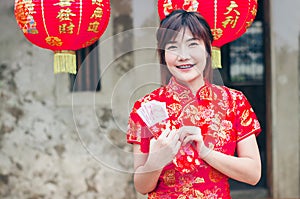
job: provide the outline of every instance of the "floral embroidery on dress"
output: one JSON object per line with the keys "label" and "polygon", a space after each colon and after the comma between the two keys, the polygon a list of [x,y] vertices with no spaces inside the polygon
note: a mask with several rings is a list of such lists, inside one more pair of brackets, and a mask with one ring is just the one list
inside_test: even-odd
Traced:
{"label": "floral embroidery on dress", "polygon": [[224,176],[224,175],[215,169],[212,168],[209,173],[209,179],[213,182],[218,182],[225,177]]}
{"label": "floral embroidery on dress", "polygon": [[135,123],[133,120],[129,120],[129,122],[128,126],[130,126],[130,128],[128,128],[129,132],[127,135],[127,139],[138,142],[142,141],[141,140],[141,125],[139,123]]}
{"label": "floral embroidery on dress", "polygon": [[165,171],[165,172],[163,176],[164,183],[168,186],[174,186],[176,182],[175,175],[175,171],[176,170],[173,169],[169,170]]}
{"label": "floral embroidery on dress", "polygon": [[[175,79],[171,78],[169,84],[154,91],[136,102],[129,117],[127,136],[127,142],[141,145],[142,152],[149,153],[150,140],[158,137],[165,128],[179,128],[185,125],[192,125],[200,127],[204,142],[211,149],[230,155],[234,155],[237,142],[252,134],[258,135],[260,131],[260,126],[254,112],[246,98],[241,92],[222,86],[218,86],[205,82],[205,84],[198,92],[195,97],[189,89],[177,83]],[[158,186],[147,196],[150,199],[230,199],[230,192],[229,188],[228,177],[213,168],[198,157],[198,153],[191,144],[180,148],[180,149],[174,160],[164,168],[159,178]],[[169,118],[148,128],[137,114],[136,111],[142,104],[152,100],[166,102],[166,105]]]}
{"label": "floral embroidery on dress", "polygon": [[252,118],[248,116],[251,114],[249,112],[251,111],[247,110],[244,110],[241,117],[242,121],[241,119],[241,125],[246,126],[250,125],[251,121],[252,123]]}
{"label": "floral embroidery on dress", "polygon": [[178,117],[178,114],[179,116],[181,109],[182,111],[182,106],[178,103],[173,103],[169,105],[168,106],[169,115],[173,115],[174,117]]}
{"label": "floral embroidery on dress", "polygon": [[193,105],[188,105],[188,106],[184,108],[183,113],[185,115],[180,118],[185,119],[190,119],[190,120],[195,126],[197,123],[200,119],[200,114],[202,114],[198,111],[197,107],[196,107]]}

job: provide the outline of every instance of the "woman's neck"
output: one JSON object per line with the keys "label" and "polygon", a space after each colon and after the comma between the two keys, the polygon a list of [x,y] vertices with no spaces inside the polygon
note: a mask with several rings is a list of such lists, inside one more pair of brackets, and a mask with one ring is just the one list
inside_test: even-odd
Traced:
{"label": "woman's neck", "polygon": [[190,89],[194,95],[196,94],[199,89],[203,86],[204,86],[205,82],[203,78],[202,79],[198,79],[188,82],[184,82],[176,79],[177,82],[182,85]]}

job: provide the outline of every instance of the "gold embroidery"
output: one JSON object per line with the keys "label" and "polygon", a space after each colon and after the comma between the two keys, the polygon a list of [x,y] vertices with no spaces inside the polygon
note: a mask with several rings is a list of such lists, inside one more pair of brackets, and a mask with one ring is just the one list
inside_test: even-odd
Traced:
{"label": "gold embroidery", "polygon": [[189,97],[190,91],[186,90],[185,90],[180,93],[178,95],[179,100],[185,99],[189,99]]}
{"label": "gold embroidery", "polygon": [[129,128],[128,136],[128,140],[134,140],[140,142],[141,142],[141,125],[139,123],[135,123],[134,121],[130,119],[128,123],[128,130]]}
{"label": "gold embroidery", "polygon": [[186,199],[186,196],[184,195],[180,195],[180,197],[179,195],[177,199]]}
{"label": "gold embroidery", "polygon": [[244,111],[241,117],[241,125],[244,126],[249,126],[252,121],[252,118],[248,116],[250,116],[249,110],[244,110]]}
{"label": "gold embroidery", "polygon": [[200,190],[195,190],[195,194],[197,198],[198,199],[203,199],[204,198],[204,194],[199,191]]}
{"label": "gold embroidery", "polygon": [[184,119],[190,118],[188,119],[190,119],[192,123],[196,125],[196,124],[200,119],[200,113],[197,108],[198,107],[196,107],[193,105],[189,105],[189,107],[188,105],[184,111],[185,114]]}
{"label": "gold embroidery", "polygon": [[204,183],[205,182],[204,178],[197,177],[195,180],[195,183]]}
{"label": "gold embroidery", "polygon": [[[232,90],[226,90],[221,87],[211,86],[204,87],[198,92],[200,99],[211,99],[203,102],[196,101],[199,100],[190,94],[187,89],[177,84],[171,80],[171,84],[165,89],[161,89],[145,97],[138,102],[142,103],[156,98],[158,94],[163,97],[157,99],[166,99],[168,112],[170,117],[166,122],[167,124],[160,123],[153,129],[160,133],[164,126],[179,127],[182,125],[193,125],[193,123],[201,128],[206,146],[217,151],[226,153],[233,152],[233,145],[228,144],[238,136],[234,130],[234,123],[238,118],[245,126],[251,119],[254,110],[249,109],[239,92]],[[219,199],[228,197],[230,191],[219,185],[223,183],[227,185],[227,176],[212,168],[206,163],[200,159],[193,159],[192,155],[181,148],[173,161],[175,165],[172,169],[165,170],[161,175],[161,180],[164,186],[169,186],[170,190],[166,191],[162,187],[158,187],[155,191],[149,194],[149,198],[166,198],[171,197],[176,194],[178,199],[186,199],[191,198],[196,199]],[[194,173],[190,173],[189,163],[193,163],[197,169]],[[259,127],[259,122],[252,118],[252,125]],[[207,175],[201,176],[201,172],[207,172]],[[178,119],[174,119],[175,115],[179,115]],[[134,136],[138,133],[130,132]],[[178,168],[184,168],[179,172]],[[196,189],[201,186],[200,190]],[[239,134],[243,135],[243,131]],[[246,109],[249,111],[244,111]]]}
{"label": "gold embroidery", "polygon": [[173,103],[169,105],[168,106],[169,115],[174,115],[176,118],[180,112],[180,111],[182,108],[183,107],[179,104],[177,103]]}
{"label": "gold embroidery", "polygon": [[151,199],[155,199],[159,198],[158,195],[158,193],[157,195],[154,191],[153,193],[149,194],[148,198]]}
{"label": "gold embroidery", "polygon": [[211,181],[216,183],[220,181],[224,176],[224,175],[215,169],[212,168],[209,173],[209,177]]}
{"label": "gold embroidery", "polygon": [[164,183],[168,186],[174,186],[176,182],[175,174],[175,170],[173,168],[172,170],[168,170],[164,173],[163,180],[164,178]]}
{"label": "gold embroidery", "polygon": [[202,89],[199,93],[199,94],[201,98],[201,99],[206,100],[212,100],[213,96],[213,92],[211,88],[205,88],[207,89]]}
{"label": "gold embroidery", "polygon": [[174,93],[173,98],[174,100],[178,102],[180,102],[180,101],[179,97],[175,94]]}

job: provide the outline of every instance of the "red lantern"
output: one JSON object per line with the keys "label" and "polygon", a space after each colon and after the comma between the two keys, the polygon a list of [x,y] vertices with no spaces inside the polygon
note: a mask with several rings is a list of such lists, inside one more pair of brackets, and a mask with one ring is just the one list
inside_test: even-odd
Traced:
{"label": "red lantern", "polygon": [[44,0],[15,0],[15,16],[18,24],[27,39],[34,44],[40,47],[52,50],[54,51],[54,73],[63,72],[76,73],[76,63],[75,50],[86,47],[97,41],[104,32],[108,24],[110,15],[110,4],[109,0]]}
{"label": "red lantern", "polygon": [[257,11],[257,0],[158,0],[158,11],[160,19],[164,18],[174,10],[181,9],[188,11],[198,11],[206,20],[210,26],[214,39],[212,44],[213,48],[213,57],[214,67],[221,68],[220,53],[220,47],[227,43],[232,41],[238,38],[245,33],[247,29],[252,23],[256,15]]}

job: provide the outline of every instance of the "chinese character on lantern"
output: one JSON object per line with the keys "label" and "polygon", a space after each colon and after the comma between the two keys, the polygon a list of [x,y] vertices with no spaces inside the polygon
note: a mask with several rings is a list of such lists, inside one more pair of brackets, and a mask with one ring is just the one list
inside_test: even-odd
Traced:
{"label": "chinese character on lantern", "polygon": [[76,73],[76,62],[75,51],[79,49],[84,48],[96,42],[104,32],[108,24],[110,15],[110,0],[92,0],[88,1],[76,0],[15,0],[15,16],[18,24],[27,39],[34,44],[40,47],[54,51],[54,73],[63,72]]}

